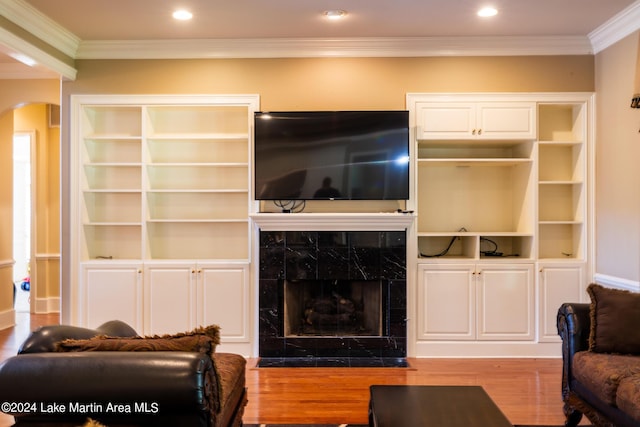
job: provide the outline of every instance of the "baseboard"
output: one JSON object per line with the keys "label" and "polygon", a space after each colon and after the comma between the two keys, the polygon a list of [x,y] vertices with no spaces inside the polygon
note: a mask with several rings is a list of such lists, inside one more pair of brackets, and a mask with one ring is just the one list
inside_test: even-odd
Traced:
{"label": "baseboard", "polygon": [[603,274],[596,273],[594,276],[594,281],[599,284],[606,286],[624,290],[627,290],[635,292],[640,292],[640,282]]}
{"label": "baseboard", "polygon": [[12,309],[6,310],[2,312],[0,312],[0,330],[15,326],[15,311],[12,307]]}
{"label": "baseboard", "polygon": [[51,297],[47,298],[36,298],[35,305],[35,313],[39,314],[58,313],[60,312],[60,306],[61,302],[59,297]]}

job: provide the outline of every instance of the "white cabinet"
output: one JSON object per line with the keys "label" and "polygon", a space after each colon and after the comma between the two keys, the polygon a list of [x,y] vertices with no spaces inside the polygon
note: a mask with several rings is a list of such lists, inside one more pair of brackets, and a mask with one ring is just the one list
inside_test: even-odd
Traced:
{"label": "white cabinet", "polygon": [[534,312],[535,307],[533,265],[527,264],[418,264],[418,294],[419,308],[418,312],[419,338],[431,340],[488,340],[503,341],[531,340],[535,337]]}
{"label": "white cabinet", "polygon": [[416,105],[417,111],[417,133],[419,139],[534,139],[536,134],[535,103],[531,102],[458,102],[445,101],[443,102],[420,102]]}
{"label": "white cabinet", "polygon": [[188,331],[199,325],[218,324],[221,328],[221,341],[226,342],[246,342],[249,338],[249,316],[248,265],[202,263],[164,262],[147,264],[144,269],[145,309],[145,334],[164,334]]}
{"label": "white cabinet", "polygon": [[115,320],[120,320],[129,324],[139,333],[143,333],[143,300],[142,263],[119,262],[105,263],[98,262],[94,263],[89,262],[82,265],[80,297],[80,324],[90,328],[94,328],[108,321]]}
{"label": "white cabinet", "polygon": [[545,262],[538,265],[539,274],[538,278],[539,298],[539,342],[561,342],[557,329],[557,313],[560,305],[566,302],[582,302],[586,294],[585,263],[565,262]]}
{"label": "white cabinet", "polygon": [[248,279],[247,274],[251,248],[249,212],[253,211],[250,188],[253,114],[258,108],[258,95],[147,95],[76,95],[71,97],[71,180],[72,268],[82,268],[83,274],[69,287],[82,295],[70,297],[76,304],[70,317],[80,324],[93,326],[102,319],[119,319],[132,322],[139,332],[155,334],[189,330],[204,323],[224,324],[230,340],[249,341]]}
{"label": "white cabinet", "polygon": [[533,340],[535,336],[535,304],[533,264],[502,264],[488,265],[478,265],[476,269],[477,290],[478,324],[477,331],[479,340]]}
{"label": "white cabinet", "polygon": [[196,310],[195,310],[197,294],[196,284],[197,280],[197,266],[193,264],[167,263],[169,264],[147,264],[144,269],[145,305],[145,334],[168,334],[192,330],[196,325]]}

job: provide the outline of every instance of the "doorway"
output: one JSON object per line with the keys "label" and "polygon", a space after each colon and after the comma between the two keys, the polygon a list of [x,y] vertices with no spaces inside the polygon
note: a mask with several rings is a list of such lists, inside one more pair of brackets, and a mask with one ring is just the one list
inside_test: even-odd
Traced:
{"label": "doorway", "polygon": [[32,162],[34,150],[35,132],[15,132],[13,138],[13,257],[15,262],[13,270],[14,296],[14,308],[17,313],[26,312],[31,312],[31,289],[32,273],[36,273],[32,270],[33,251],[33,241],[34,235],[32,222],[32,211],[35,207],[33,183],[34,185]]}

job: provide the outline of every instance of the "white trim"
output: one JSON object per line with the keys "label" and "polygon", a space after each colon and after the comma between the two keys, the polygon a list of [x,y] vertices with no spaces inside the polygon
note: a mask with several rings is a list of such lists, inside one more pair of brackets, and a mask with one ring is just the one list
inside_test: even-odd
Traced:
{"label": "white trim", "polygon": [[58,23],[42,13],[32,6],[22,0],[0,0],[0,14],[12,22],[71,58],[75,56],[80,40],[79,38]]}
{"label": "white trim", "polygon": [[414,214],[391,213],[268,213],[259,213],[250,215],[257,227],[264,231],[377,231],[404,230],[412,224],[415,218]]}
{"label": "white trim", "polygon": [[594,53],[598,53],[624,38],[634,32],[640,29],[640,0],[638,0],[593,31],[588,36],[593,47]]}
{"label": "white trim", "polygon": [[0,259],[0,269],[13,267],[15,264],[15,260],[13,259]]}
{"label": "white trim", "polygon": [[541,55],[588,55],[593,53],[588,37],[576,36],[542,36],[540,37],[430,37],[386,38],[301,38],[221,39],[158,40],[89,40],[81,42],[76,55],[76,59],[148,59],[225,58],[273,58],[296,57],[418,57],[441,56],[518,56]]}
{"label": "white trim", "polygon": [[60,313],[61,301],[60,297],[50,297],[48,298],[36,298],[33,304],[34,308],[34,313],[39,314]]}
{"label": "white trim", "polygon": [[5,29],[0,28],[0,43],[10,49],[28,56],[35,60],[39,65],[49,69],[67,79],[74,80],[76,76],[77,70],[49,54],[38,48]]}
{"label": "white trim", "polygon": [[611,287],[618,289],[627,290],[636,292],[640,292],[640,281],[630,280],[614,276],[603,274],[596,273],[594,276],[594,281],[599,284]]}

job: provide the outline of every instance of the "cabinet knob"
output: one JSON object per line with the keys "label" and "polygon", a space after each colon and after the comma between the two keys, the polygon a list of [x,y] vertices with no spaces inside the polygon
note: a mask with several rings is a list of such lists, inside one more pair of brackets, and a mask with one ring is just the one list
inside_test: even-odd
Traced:
{"label": "cabinet knob", "polygon": [[477,135],[481,135],[482,134],[482,130],[480,128],[477,133],[479,134]]}
{"label": "cabinet knob", "polygon": [[472,135],[476,135],[476,129],[473,129],[472,131]]}

